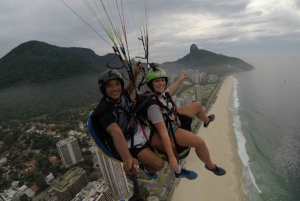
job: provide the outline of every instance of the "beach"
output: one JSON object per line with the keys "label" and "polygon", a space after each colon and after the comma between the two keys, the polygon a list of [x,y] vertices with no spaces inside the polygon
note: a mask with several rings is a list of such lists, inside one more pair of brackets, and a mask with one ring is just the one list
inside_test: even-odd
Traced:
{"label": "beach", "polygon": [[209,150],[212,161],[219,166],[225,169],[227,173],[223,176],[217,176],[205,169],[204,164],[197,156],[193,147],[189,155],[185,160],[185,168],[194,171],[198,174],[198,178],[194,180],[181,179],[176,187],[171,200],[174,201],[186,201],[184,200],[192,201],[196,200],[211,201],[229,201],[248,200],[242,189],[242,164],[237,151],[237,144],[233,130],[232,117],[229,107],[231,97],[233,89],[233,80],[228,76],[224,81],[217,95],[216,101],[212,106],[208,114],[215,114],[216,116],[214,121],[205,129],[202,125],[197,134],[199,136],[203,138]]}

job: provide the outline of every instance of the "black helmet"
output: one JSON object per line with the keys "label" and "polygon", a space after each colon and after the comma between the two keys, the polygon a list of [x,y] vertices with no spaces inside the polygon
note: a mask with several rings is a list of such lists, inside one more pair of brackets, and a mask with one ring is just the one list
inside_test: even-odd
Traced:
{"label": "black helmet", "polygon": [[98,79],[98,83],[100,91],[106,98],[108,98],[106,92],[105,88],[105,84],[110,80],[119,79],[121,83],[122,90],[123,92],[124,86],[124,82],[122,78],[122,76],[120,72],[116,70],[107,70],[100,74],[100,75]]}

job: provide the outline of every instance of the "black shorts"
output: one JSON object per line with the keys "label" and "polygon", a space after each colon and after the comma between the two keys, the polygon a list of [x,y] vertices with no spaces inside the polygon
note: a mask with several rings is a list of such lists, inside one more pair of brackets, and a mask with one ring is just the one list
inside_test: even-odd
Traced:
{"label": "black shorts", "polygon": [[149,147],[150,149],[150,143],[154,132],[152,129],[151,131],[148,143],[145,143],[147,144],[135,146],[129,149],[130,153],[132,156],[133,157],[137,159],[138,159],[138,154],[144,149]]}

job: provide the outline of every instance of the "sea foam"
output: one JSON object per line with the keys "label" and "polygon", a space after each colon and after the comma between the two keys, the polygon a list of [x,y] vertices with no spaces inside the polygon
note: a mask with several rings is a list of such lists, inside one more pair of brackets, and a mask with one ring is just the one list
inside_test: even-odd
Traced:
{"label": "sea foam", "polygon": [[243,174],[244,180],[243,184],[245,193],[247,194],[248,188],[252,183],[258,191],[260,193],[262,192],[261,191],[257,185],[254,177],[250,168],[249,161],[249,157],[246,150],[246,139],[243,134],[242,129],[242,123],[239,116],[238,111],[240,104],[238,96],[237,85],[238,87],[238,80],[232,76],[231,76],[234,86],[233,95],[232,99],[233,103],[230,108],[233,118],[233,125],[238,147],[238,153],[241,160],[244,166],[244,169]]}

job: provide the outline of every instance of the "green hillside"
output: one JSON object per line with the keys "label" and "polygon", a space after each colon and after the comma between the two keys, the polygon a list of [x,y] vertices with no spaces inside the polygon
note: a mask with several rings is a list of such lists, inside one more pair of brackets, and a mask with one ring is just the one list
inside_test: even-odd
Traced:
{"label": "green hillside", "polygon": [[[59,121],[59,119],[70,119],[71,111],[90,109],[100,100],[101,96],[97,83],[98,76],[104,70],[108,69],[106,64],[114,58],[115,54],[108,54],[104,56],[98,56],[92,50],[84,48],[64,48],[37,41],[30,41],[19,45],[3,57],[0,61],[0,122],[8,122],[12,120],[28,121],[29,119],[42,117],[51,122]],[[199,69],[200,72],[215,73],[221,76],[233,71],[253,69],[252,66],[239,59],[217,54],[204,50],[199,50],[196,45],[192,45],[189,54],[175,62],[171,62],[163,63],[161,67],[170,72],[178,72],[179,75],[183,68],[195,69]],[[121,66],[119,60],[115,59],[109,64],[112,66]],[[123,73],[127,75],[123,68]]]}
{"label": "green hillside", "polygon": [[106,63],[114,57],[114,54],[108,54],[104,56],[97,56],[92,50],[84,48],[64,48],[37,41],[30,41],[21,44],[12,50],[2,58],[0,60],[0,89],[16,86],[45,83],[49,81],[58,80],[62,80],[74,76],[86,74],[95,72],[99,73],[106,68]]}

